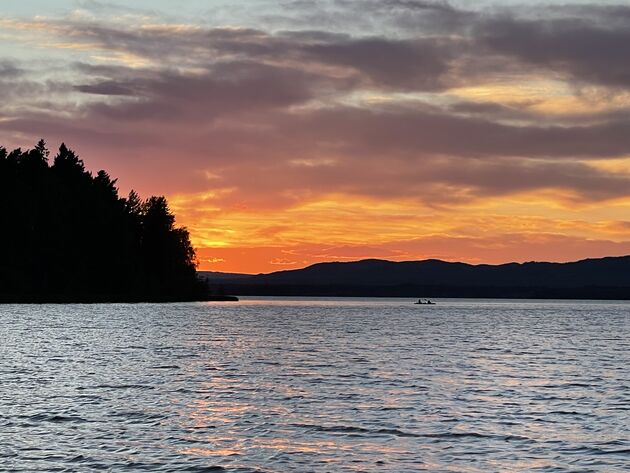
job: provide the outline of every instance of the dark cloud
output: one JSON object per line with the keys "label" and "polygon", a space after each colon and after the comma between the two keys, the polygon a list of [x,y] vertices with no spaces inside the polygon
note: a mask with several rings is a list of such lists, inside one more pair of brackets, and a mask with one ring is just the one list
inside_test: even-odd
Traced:
{"label": "dark cloud", "polygon": [[216,62],[210,69],[194,74],[185,74],[174,71],[140,71],[124,80],[118,81],[113,80],[77,87],[84,93],[133,96],[135,100],[121,103],[98,103],[90,107],[92,112],[126,120],[139,119],[200,119],[211,120],[216,117],[236,114],[251,110],[258,112],[303,104],[315,98],[321,98],[328,91],[339,91],[351,87],[353,81],[343,80],[334,80],[324,75],[307,72],[299,68],[268,65],[250,61]]}
{"label": "dark cloud", "polygon": [[273,36],[249,31],[238,35],[233,31],[214,30],[212,34],[214,48],[222,53],[241,54],[260,60],[291,60],[309,64],[316,64],[348,68],[365,77],[371,86],[408,90],[436,90],[445,88],[444,78],[450,70],[449,62],[455,57],[455,49],[460,45],[452,39],[394,39],[376,36],[356,38],[351,36],[320,31],[292,32],[283,32]]}
{"label": "dark cloud", "polygon": [[[604,85],[626,87],[630,86],[630,21],[619,24],[600,24],[597,14],[602,15],[602,10],[585,9],[594,17],[554,18],[550,20],[527,20],[511,17],[501,17],[485,20],[477,26],[476,37],[480,45],[491,50],[550,72],[563,74],[578,82],[590,82]],[[603,13],[611,13],[604,9]]]}
{"label": "dark cloud", "polygon": [[[343,0],[334,2],[288,2],[289,7],[303,15],[314,12],[336,14],[345,12],[348,25],[358,17],[371,17],[378,25],[389,22],[396,26],[395,33],[363,31],[347,27],[343,33],[329,29],[272,32],[251,28],[211,28],[162,24],[136,28],[73,19],[39,21],[38,26],[47,25],[54,34],[104,49],[161,61],[176,67],[192,67],[228,59],[263,61],[299,61],[349,67],[370,79],[374,85],[407,90],[435,90],[472,79],[471,70],[477,75],[476,80],[502,72],[523,70],[526,66],[535,66],[546,72],[564,74],[573,80],[628,87],[630,81],[628,61],[630,38],[630,23],[621,19],[630,17],[630,7],[589,5],[556,7],[540,6],[534,15],[515,9],[496,14],[492,10],[470,11],[442,2],[402,0]],[[87,2],[95,8],[102,8],[101,2]]]}
{"label": "dark cloud", "polygon": [[444,88],[441,78],[449,71],[448,63],[452,55],[449,50],[449,45],[443,45],[434,40],[417,40],[413,41],[405,40],[388,40],[381,38],[367,38],[342,42],[307,45],[303,50],[315,60],[328,64],[335,64],[350,67],[366,75],[373,84],[400,90],[439,90]]}
{"label": "dark cloud", "polygon": [[0,79],[13,79],[17,77],[21,76],[26,72],[16,65],[13,61],[5,60],[0,60]]}
{"label": "dark cloud", "polygon": [[523,118],[525,114],[522,110],[516,107],[509,107],[501,104],[490,102],[458,102],[448,107],[452,112],[466,114],[492,117],[511,118]]}
{"label": "dark cloud", "polygon": [[599,201],[628,195],[630,187],[630,176],[597,170],[591,166],[577,162],[564,163],[533,160],[495,160],[476,161],[465,167],[446,166],[431,177],[435,180],[443,180],[454,184],[473,188],[476,196],[485,195],[496,196],[543,189],[563,190],[575,194],[571,198],[578,200]]}
{"label": "dark cloud", "polygon": [[[624,120],[607,122],[595,125],[571,126],[506,125],[478,117],[463,117],[421,108],[397,106],[370,109],[360,108],[340,108],[323,110],[286,124],[287,129],[295,133],[305,133],[304,140],[310,139],[316,141],[319,137],[328,142],[340,143],[338,151],[361,153],[366,156],[385,156],[450,155],[465,157],[485,157],[498,156],[533,157],[554,159],[563,158],[597,158],[621,156],[630,152],[630,136],[627,132],[630,122]],[[299,131],[292,129],[299,126]]]}
{"label": "dark cloud", "polygon": [[489,11],[474,12],[459,9],[447,3],[389,0],[376,2],[369,0],[358,3],[354,0],[330,3],[326,11],[363,11],[397,25],[402,35],[343,33],[325,30],[280,31],[275,33],[253,28],[212,28],[159,25],[136,29],[84,21],[50,22],[58,33],[109,50],[165,62],[180,67],[206,65],[223,60],[288,61],[346,67],[362,75],[374,86],[394,89],[426,91],[439,90],[471,80],[482,81],[489,76],[518,72],[525,73],[527,67],[536,67],[540,73],[559,74],[576,83],[585,82],[621,87],[630,86],[630,69],[627,58],[630,53],[630,22],[619,20],[630,16],[630,8],[585,6],[539,7],[536,19],[517,10],[504,10],[500,15]]}
{"label": "dark cloud", "polygon": [[79,85],[75,86],[75,90],[89,94],[105,95],[122,96],[127,96],[135,94],[133,90],[120,83],[118,83],[112,80],[91,84]]}
{"label": "dark cloud", "polygon": [[[564,192],[566,200],[585,201],[592,202],[627,196],[630,188],[630,176],[597,170],[591,166],[579,162],[557,163],[539,160],[517,159],[481,159],[464,162],[455,158],[424,157],[411,162],[388,159],[386,168],[378,161],[367,162],[357,156],[336,167],[325,167],[296,170],[292,172],[283,171],[283,176],[291,175],[291,182],[298,188],[316,189],[323,193],[339,191],[376,198],[415,198],[429,205],[458,204],[485,197],[494,197],[541,190],[552,190]],[[268,177],[273,183],[273,176]]]}
{"label": "dark cloud", "polygon": [[[347,73],[363,77],[363,84],[378,88],[426,91],[442,89],[447,86],[450,63],[461,51],[461,43],[451,38],[418,38],[394,39],[380,36],[360,37],[322,31],[301,31],[270,33],[260,30],[244,28],[181,28],[164,25],[134,30],[90,22],[74,21],[49,23],[56,34],[102,49],[163,63],[166,75],[170,69],[201,68],[226,68],[226,62],[272,64],[293,62],[302,66],[347,68]],[[79,84],[77,90],[108,95],[127,95],[117,88],[112,94],[113,77],[107,77],[99,84]]]}

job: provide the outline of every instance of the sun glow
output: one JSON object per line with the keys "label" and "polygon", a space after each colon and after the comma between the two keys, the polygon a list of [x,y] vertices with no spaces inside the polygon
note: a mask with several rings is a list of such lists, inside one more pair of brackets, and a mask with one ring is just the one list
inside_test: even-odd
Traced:
{"label": "sun glow", "polygon": [[436,209],[412,200],[380,200],[337,194],[303,202],[286,209],[263,209],[222,207],[219,199],[207,206],[218,194],[198,194],[199,204],[194,196],[173,196],[179,223],[188,227],[199,253],[200,269],[242,272],[266,272],[286,268],[297,268],[319,261],[376,258],[396,260],[435,258],[473,262],[494,262],[523,261],[532,259],[569,260],[600,254],[623,254],[630,251],[630,224],[618,217],[630,214],[630,199],[620,201],[604,210],[598,206],[568,209],[561,201],[553,202],[551,194],[524,194],[505,199],[487,199],[472,205]]}

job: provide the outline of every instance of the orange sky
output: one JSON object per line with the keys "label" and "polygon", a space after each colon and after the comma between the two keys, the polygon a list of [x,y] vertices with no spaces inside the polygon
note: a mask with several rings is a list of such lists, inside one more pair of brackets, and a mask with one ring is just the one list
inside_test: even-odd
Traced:
{"label": "orange sky", "polygon": [[[191,230],[198,253],[200,269],[233,272],[267,272],[298,268],[320,261],[347,261],[368,258],[407,260],[430,258],[477,263],[501,263],[511,261],[570,261],[589,257],[630,254],[629,225],[614,218],[630,211],[630,200],[610,201],[604,209],[598,206],[571,207],[565,202],[552,200],[550,196],[525,195],[510,199],[491,199],[465,207],[436,209],[426,208],[412,201],[383,202],[341,196],[319,199],[279,211],[274,209],[217,208],[209,211],[192,196],[171,196],[172,206],[179,216],[179,221]],[[197,215],[201,207],[203,215]]]}
{"label": "orange sky", "polygon": [[114,2],[57,2],[57,8],[12,6],[0,21],[0,144],[8,147],[31,146],[42,136],[53,148],[64,140],[94,170],[103,168],[117,178],[122,193],[134,188],[144,196],[166,194],[179,223],[189,228],[202,270],[257,273],[302,267],[320,261],[378,258],[401,260],[429,258],[490,263],[537,260],[562,261],[630,253],[630,41],[630,7],[597,2],[569,5],[562,2],[486,2],[483,7],[459,4],[360,0],[324,3],[293,2],[281,11],[260,0],[252,0],[248,9],[193,0],[178,10],[165,3],[140,2],[130,7]]}

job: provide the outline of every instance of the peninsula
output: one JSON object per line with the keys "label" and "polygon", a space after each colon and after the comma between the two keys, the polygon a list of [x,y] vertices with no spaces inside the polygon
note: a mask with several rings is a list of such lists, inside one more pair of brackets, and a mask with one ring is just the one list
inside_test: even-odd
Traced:
{"label": "peninsula", "polygon": [[102,170],[94,175],[85,169],[83,161],[63,144],[52,159],[43,139],[33,149],[8,151],[0,146],[0,213],[3,219],[3,230],[0,234],[0,303],[49,302],[116,302],[218,300],[236,300],[232,297],[213,295],[207,283],[197,277],[195,252],[186,229],[175,225],[175,216],[171,213],[165,197],[155,196],[143,200],[132,190],[127,197],[119,197],[115,180]]}

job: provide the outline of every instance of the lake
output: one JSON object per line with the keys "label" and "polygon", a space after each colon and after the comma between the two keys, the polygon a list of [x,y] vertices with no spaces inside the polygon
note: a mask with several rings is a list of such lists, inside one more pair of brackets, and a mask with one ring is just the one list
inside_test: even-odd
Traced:
{"label": "lake", "polygon": [[630,472],[630,303],[619,302],[440,300],[436,306],[419,306],[403,299],[267,299],[226,303],[83,305],[0,305],[0,471],[317,472]]}

